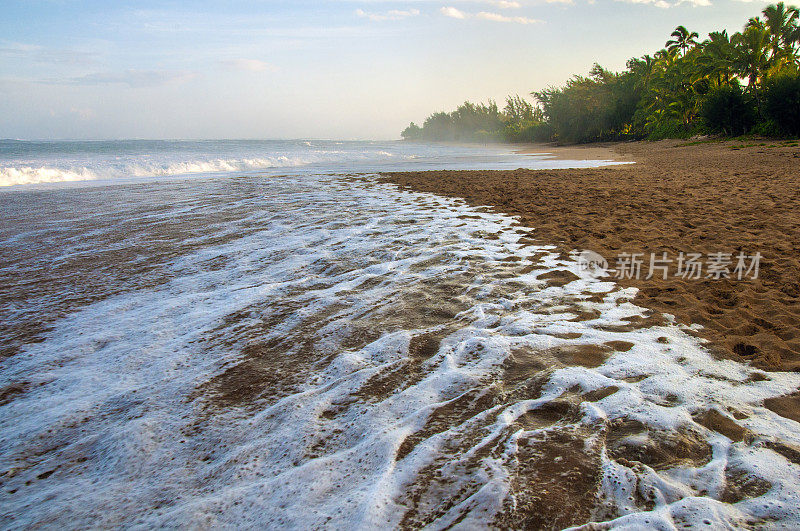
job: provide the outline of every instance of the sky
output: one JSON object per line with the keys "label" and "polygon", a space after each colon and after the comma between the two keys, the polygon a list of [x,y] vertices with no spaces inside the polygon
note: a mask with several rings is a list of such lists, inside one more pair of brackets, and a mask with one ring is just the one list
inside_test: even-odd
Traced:
{"label": "sky", "polygon": [[450,110],[463,101],[504,100],[507,94],[524,94],[563,82],[574,74],[586,74],[595,62],[613,70],[623,69],[627,59],[659,50],[679,23],[703,36],[715,30],[739,31],[748,18],[756,15],[770,2],[729,0],[539,0],[279,1],[259,0],[215,2],[145,1],[0,0],[0,138],[36,139],[201,138],[285,138],[394,139],[411,120],[420,123],[433,111]]}

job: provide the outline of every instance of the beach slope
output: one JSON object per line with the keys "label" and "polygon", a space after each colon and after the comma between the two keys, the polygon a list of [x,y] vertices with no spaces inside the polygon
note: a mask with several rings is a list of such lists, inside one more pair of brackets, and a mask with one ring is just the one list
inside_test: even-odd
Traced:
{"label": "beach slope", "polygon": [[[604,158],[611,154],[614,160],[634,160],[636,164],[591,169],[415,172],[384,174],[384,179],[410,189],[463,198],[472,205],[486,205],[519,218],[522,224],[536,228],[536,240],[557,245],[563,252],[590,250],[605,256],[612,269],[621,255],[641,253],[642,267],[640,278],[620,278],[618,282],[640,288],[635,303],[663,314],[673,314],[680,323],[703,325],[696,333],[710,341],[709,348],[718,355],[745,361],[764,370],[800,371],[800,179],[800,149],[797,142],[697,142],[665,141],[614,144],[596,148],[526,147],[528,153],[548,152],[559,158]],[[733,273],[738,254],[761,255],[757,279],[752,271],[743,278],[707,278],[707,269],[696,279],[676,275],[680,253],[699,253],[706,259],[716,253],[732,254],[732,263],[726,267]],[[671,260],[666,280],[660,270],[646,280],[651,254]]]}

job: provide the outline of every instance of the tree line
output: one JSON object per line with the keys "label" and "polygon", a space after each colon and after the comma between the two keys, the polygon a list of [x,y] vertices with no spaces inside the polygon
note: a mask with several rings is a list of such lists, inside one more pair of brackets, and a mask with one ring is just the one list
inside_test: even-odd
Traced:
{"label": "tree line", "polygon": [[677,27],[662,49],[653,54],[629,60],[623,72],[612,72],[595,63],[588,76],[576,75],[560,87],[551,87],[532,93],[534,103],[517,95],[508,97],[502,110],[494,101],[476,104],[466,102],[450,113],[438,112],[430,115],[420,127],[412,122],[401,134],[407,140],[487,142],[491,141],[580,143],[632,139],[684,138],[699,134],[718,134],[734,136],[752,133],[767,136],[800,136],[800,28],[798,9],[781,3],[765,7],[760,16],[751,18],[740,32],[728,35],[727,31],[711,32],[705,40],[683,26]]}

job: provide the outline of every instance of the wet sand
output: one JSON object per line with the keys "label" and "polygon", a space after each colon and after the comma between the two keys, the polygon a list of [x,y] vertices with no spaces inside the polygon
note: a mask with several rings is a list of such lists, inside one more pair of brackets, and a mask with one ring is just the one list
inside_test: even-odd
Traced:
{"label": "wet sand", "polygon": [[[637,164],[592,169],[416,172],[384,174],[385,179],[406,188],[463,198],[472,205],[486,205],[519,218],[522,224],[536,228],[535,240],[557,245],[562,252],[588,249],[603,255],[613,268],[620,253],[643,253],[642,277],[646,275],[651,253],[673,259],[667,280],[658,272],[652,279],[619,279],[620,284],[640,288],[636,303],[660,313],[674,315],[679,323],[703,325],[696,333],[709,341],[709,348],[717,355],[743,361],[761,369],[775,371],[800,371],[800,260],[800,149],[797,142],[696,142],[664,141],[652,143],[624,143],[585,147],[525,146],[520,153],[553,153],[557,158],[633,161]],[[737,253],[761,254],[759,278],[731,279],[686,279],[674,276],[678,254],[682,253],[732,253],[734,270]]]}
{"label": "wet sand", "polygon": [[635,162],[631,154],[624,153],[616,148],[619,145],[615,143],[602,143],[586,145],[566,146],[558,146],[551,144],[540,144],[527,144],[515,150],[515,153],[528,155],[541,156],[548,159],[555,160],[603,160],[619,162]]}

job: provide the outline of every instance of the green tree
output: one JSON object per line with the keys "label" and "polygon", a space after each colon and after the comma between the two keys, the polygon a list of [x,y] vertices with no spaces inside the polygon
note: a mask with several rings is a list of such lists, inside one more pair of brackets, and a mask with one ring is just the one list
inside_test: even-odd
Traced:
{"label": "green tree", "polygon": [[775,123],[782,134],[794,136],[800,136],[800,74],[783,74],[772,77],[765,82],[764,101],[764,113],[768,119]]}
{"label": "green tree", "polygon": [[683,26],[677,27],[663,49],[652,54],[629,60],[625,72],[614,73],[595,64],[588,76],[574,76],[561,86],[550,87],[533,93],[540,105],[535,105],[518,96],[509,96],[502,111],[491,101],[487,104],[464,103],[451,113],[436,113],[428,118],[418,132],[410,125],[404,136],[446,140],[480,140],[498,138],[517,141],[554,137],[558,142],[584,142],[628,138],[656,138],[686,136],[702,131],[704,122],[711,129],[724,134],[739,134],[753,126],[750,113],[754,102],[759,122],[753,129],[765,134],[793,131],[794,117],[799,113],[793,78],[800,79],[800,11],[781,2],[764,8],[759,16],[749,19],[742,30],[729,36],[727,31],[712,32],[698,45],[699,35]]}
{"label": "green tree", "polygon": [[697,32],[689,32],[685,26],[680,25],[671,34],[672,39],[668,40],[665,46],[670,53],[674,53],[680,49],[681,55],[685,55],[688,50],[692,47],[697,46],[698,43],[696,39],[700,36]]}
{"label": "green tree", "polygon": [[702,43],[702,53],[698,58],[698,64],[708,78],[714,80],[717,86],[728,85],[735,76],[735,70],[734,65],[736,53],[735,47],[731,41],[726,30],[720,32],[711,32],[708,39]]}
{"label": "green tree", "polygon": [[422,136],[422,129],[413,122],[411,122],[409,126],[404,130],[402,131],[401,136],[404,140],[419,140]]}
{"label": "green tree", "polygon": [[732,41],[735,47],[734,66],[738,74],[747,80],[749,89],[755,90],[772,65],[772,61],[770,57],[770,34],[763,24],[756,20],[752,19],[744,31],[733,36]]}
{"label": "green tree", "polygon": [[720,132],[726,135],[741,135],[747,133],[755,122],[755,109],[751,98],[746,95],[738,85],[716,87],[704,98],[701,109],[701,115],[709,129],[714,132]]}
{"label": "green tree", "polygon": [[800,39],[800,31],[798,31],[798,9],[791,6],[787,8],[782,1],[777,4],[768,6],[763,10],[764,24],[770,35],[771,58],[779,67],[797,61],[797,44]]}
{"label": "green tree", "polygon": [[543,110],[557,140],[564,143],[581,143],[626,137],[631,134],[633,116],[639,99],[636,87],[636,78],[628,72],[616,74],[609,71],[596,64],[592,69],[589,77],[575,76],[563,88],[553,87],[534,93],[535,97],[542,103]]}

